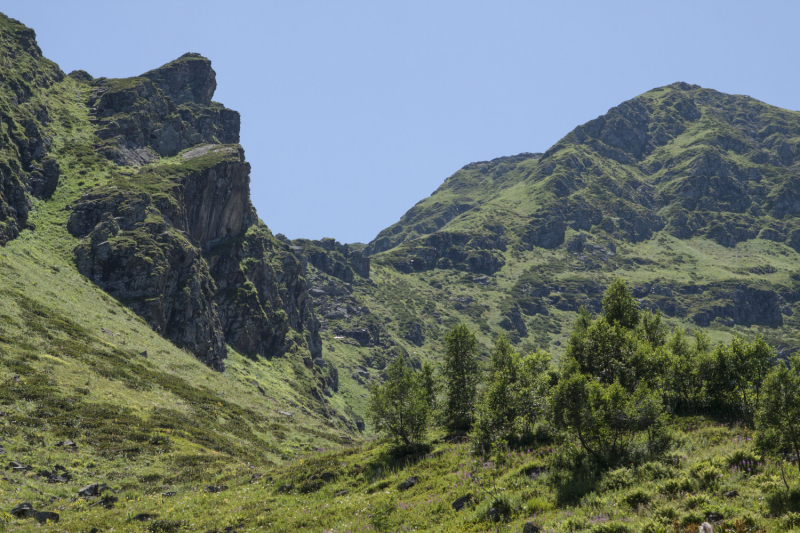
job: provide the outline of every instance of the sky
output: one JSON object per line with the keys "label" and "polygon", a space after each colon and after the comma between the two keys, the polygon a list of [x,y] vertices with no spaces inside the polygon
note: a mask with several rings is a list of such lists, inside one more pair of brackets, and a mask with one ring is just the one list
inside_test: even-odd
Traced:
{"label": "sky", "polygon": [[132,2],[85,0],[0,0],[0,11],[34,29],[44,54],[67,72],[81,68],[96,77],[133,77],[192,51],[208,56],[217,75],[216,100],[242,113],[241,141],[251,166],[251,194],[256,210],[272,231],[293,238],[333,237],[342,242],[368,242],[465,164],[525,152],[543,152],[577,126],[605,113],[609,108],[653,88],[680,81],[755,98],[787,109],[800,110],[800,70],[797,63],[796,21],[800,20],[800,3],[792,0],[631,2],[609,1],[399,1],[139,0]]}

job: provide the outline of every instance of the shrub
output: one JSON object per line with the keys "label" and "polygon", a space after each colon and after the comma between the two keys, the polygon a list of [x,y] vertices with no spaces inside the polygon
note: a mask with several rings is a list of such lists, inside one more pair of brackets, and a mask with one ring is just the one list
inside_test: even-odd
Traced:
{"label": "shrub", "polygon": [[608,472],[606,473],[600,486],[602,491],[626,489],[635,483],[633,472],[627,468],[623,467]]}
{"label": "shrub", "polygon": [[778,516],[791,512],[800,513],[800,488],[785,489],[774,492],[766,496],[766,502],[771,514]]}
{"label": "shrub", "polygon": [[658,396],[641,384],[631,395],[618,383],[603,385],[572,367],[553,390],[551,404],[554,425],[579,441],[582,448],[600,465],[611,466],[630,459],[637,441],[645,441],[645,457],[658,455],[664,451],[665,424],[662,405]]}
{"label": "shrub", "polygon": [[763,392],[756,418],[756,445],[766,453],[778,454],[782,452],[790,451],[800,458],[800,356],[796,355],[791,358],[790,365],[782,362],[772,369],[763,384]]}
{"label": "shrub", "polygon": [[652,500],[653,496],[652,492],[642,489],[636,489],[623,496],[622,500],[629,506],[634,509],[640,506],[649,504]]}

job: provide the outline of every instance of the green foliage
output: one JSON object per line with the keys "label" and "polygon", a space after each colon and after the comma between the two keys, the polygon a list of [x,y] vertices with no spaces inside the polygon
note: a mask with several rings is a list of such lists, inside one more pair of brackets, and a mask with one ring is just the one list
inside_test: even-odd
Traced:
{"label": "green foliage", "polygon": [[668,331],[666,326],[662,320],[662,316],[660,310],[655,313],[647,311],[641,314],[641,319],[640,326],[643,338],[653,347],[658,347],[664,345]]}
{"label": "green foliage", "polygon": [[638,386],[631,395],[618,383],[604,385],[572,368],[553,390],[552,401],[553,423],[579,441],[581,446],[598,464],[610,466],[636,458],[656,457],[665,451],[668,444],[662,405],[659,396],[643,385]]}
{"label": "green foliage", "polygon": [[610,324],[615,324],[627,329],[634,329],[639,325],[640,315],[638,303],[633,298],[624,280],[620,278],[616,278],[608,287],[603,297],[602,303],[604,315]]}
{"label": "green foliage", "polygon": [[471,427],[473,422],[478,380],[477,341],[474,333],[465,324],[459,324],[446,333],[445,340],[445,351],[443,357],[442,377],[445,396],[442,415],[445,427],[453,432],[468,431]]}
{"label": "green foliage", "polygon": [[549,379],[547,372],[550,360],[549,354],[540,351],[522,358],[512,347],[505,335],[499,335],[492,353],[488,378],[478,404],[476,419],[473,435],[475,448],[487,452],[497,443],[506,443],[516,445],[532,440],[534,425],[544,416],[546,407]]}
{"label": "green foliage", "polygon": [[772,351],[762,337],[758,337],[754,342],[749,342],[735,336],[729,344],[719,344],[701,363],[700,374],[706,386],[706,393],[709,399],[721,407],[727,405],[733,407],[745,420],[752,421],[762,392],[762,384],[772,365],[773,356]]}
{"label": "green foliage", "polygon": [[386,371],[386,381],[381,385],[377,385],[371,390],[369,409],[369,416],[377,432],[383,433],[403,444],[410,445],[418,442],[424,437],[430,409],[429,405],[430,399],[426,373],[421,373],[419,377],[405,362],[403,357],[399,355]]}
{"label": "green foliage", "polygon": [[[789,362],[782,361],[772,368],[763,383],[760,401],[756,415],[756,443],[766,453],[774,455],[790,452],[800,458],[800,449],[800,356],[794,354]],[[800,460],[797,467],[800,468]]]}

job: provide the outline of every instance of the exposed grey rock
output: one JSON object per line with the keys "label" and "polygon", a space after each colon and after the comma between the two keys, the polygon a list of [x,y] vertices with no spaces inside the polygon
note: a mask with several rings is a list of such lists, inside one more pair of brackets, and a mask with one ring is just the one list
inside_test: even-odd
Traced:
{"label": "exposed grey rock", "polygon": [[457,499],[450,506],[457,512],[461,510],[472,501],[472,495],[468,494]]}
{"label": "exposed grey rock", "polygon": [[177,60],[145,74],[122,82],[100,79],[94,80],[95,92],[87,104],[95,110],[97,135],[106,142],[98,150],[119,165],[141,165],[150,161],[149,150],[161,156],[174,155],[185,148],[204,143],[217,143],[230,144],[239,142],[240,117],[238,113],[211,101],[216,86],[215,75],[208,60],[196,54],[186,54]]}
{"label": "exposed grey rock", "polygon": [[416,477],[409,477],[404,481],[399,484],[398,485],[398,490],[403,491],[407,490],[417,484],[418,480]]}
{"label": "exposed grey rock", "polygon": [[36,512],[33,508],[31,504],[27,502],[23,502],[14,507],[11,511],[12,516],[19,518],[26,518],[33,517]]}
{"label": "exposed grey rock", "polygon": [[103,489],[103,485],[96,483],[92,483],[81,488],[78,492],[78,496],[89,498],[95,496],[100,495]]}
{"label": "exposed grey rock", "polygon": [[506,313],[500,323],[500,326],[509,331],[516,331],[520,337],[527,337],[528,333],[527,327],[522,316],[519,306],[514,306]]}
{"label": "exposed grey rock", "polygon": [[58,513],[52,512],[38,511],[34,514],[34,518],[40,523],[57,523],[60,517]]}
{"label": "exposed grey rock", "polygon": [[522,533],[539,533],[543,530],[541,526],[533,522],[526,522],[523,526],[523,528]]}
{"label": "exposed grey rock", "polygon": [[57,162],[51,158],[47,158],[41,161],[41,167],[36,167],[29,173],[29,181],[31,189],[31,194],[38,198],[43,199],[50,198],[57,187],[60,175],[60,168]]}

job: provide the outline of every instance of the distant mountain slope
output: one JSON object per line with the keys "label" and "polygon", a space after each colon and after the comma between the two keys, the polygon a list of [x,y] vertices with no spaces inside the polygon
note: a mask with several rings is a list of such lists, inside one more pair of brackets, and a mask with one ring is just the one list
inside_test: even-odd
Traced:
{"label": "distant mountain slope", "polygon": [[421,201],[401,217],[400,221],[382,231],[365,249],[365,253],[372,254],[385,251],[412,239],[433,233],[441,229],[458,216],[484,203],[497,196],[499,192],[518,184],[530,174],[541,154],[524,153],[515,156],[498,158],[491,161],[472,163],[464,167],[449,178],[429,197]]}
{"label": "distant mountain slope", "polygon": [[[496,174],[473,174],[469,187],[470,200],[449,211],[453,216],[436,218],[443,202],[437,200],[451,190],[447,182],[464,183],[469,166],[455,174],[434,194],[404,215],[400,222],[381,232],[366,250],[370,253],[383,252],[421,235],[450,230],[445,224],[478,234],[485,230],[476,223],[452,224],[471,217],[470,209],[505,209],[527,219],[523,226],[514,221],[516,242],[526,247],[554,248],[563,244],[568,229],[589,232],[608,241],[641,242],[662,229],[677,237],[706,236],[727,247],[757,237],[800,245],[794,216],[800,213],[798,174],[800,159],[800,113],[784,110],[744,96],[734,96],[682,83],[655,89],[611,109],[608,113],[575,129],[540,157],[534,168],[515,158],[500,158],[501,170],[517,179],[505,180],[500,188],[490,186]],[[418,223],[435,219],[435,224]]]}
{"label": "distant mountain slope", "polygon": [[[800,236],[797,216],[800,211],[800,113],[774,107],[746,96],[729,95],[683,82],[649,91],[576,128],[543,154],[527,154],[468,165],[446,180],[440,188],[376,237],[364,250],[372,257],[373,281],[387,268],[406,276],[407,282],[428,294],[428,311],[394,308],[406,318],[385,327],[400,337],[435,353],[442,322],[463,320],[484,332],[487,343],[496,332],[506,330],[520,342],[557,351],[571,313],[583,305],[597,311],[604,286],[616,275],[629,281],[643,304],[686,326],[713,326],[723,337],[735,331],[747,336],[760,332],[790,350],[796,345],[793,333],[799,292]],[[374,292],[387,301],[403,299],[378,282]]]}

